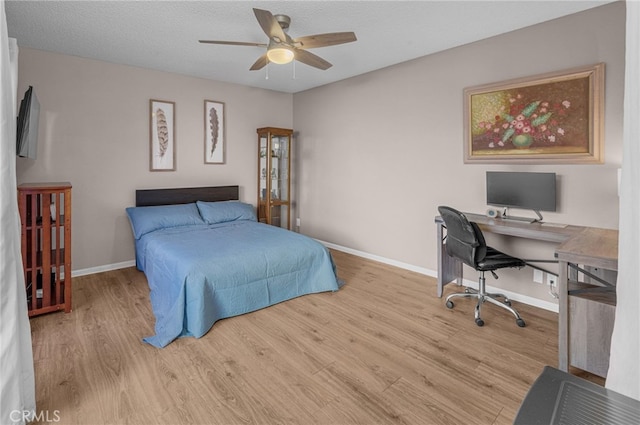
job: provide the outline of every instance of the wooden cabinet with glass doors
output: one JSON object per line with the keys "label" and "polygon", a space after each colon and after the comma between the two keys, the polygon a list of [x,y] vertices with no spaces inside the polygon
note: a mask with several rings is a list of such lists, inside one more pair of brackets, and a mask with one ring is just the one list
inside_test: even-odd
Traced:
{"label": "wooden cabinet with glass doors", "polygon": [[291,146],[293,130],[270,127],[257,129],[258,140],[258,221],[291,230],[290,218],[291,214],[290,194],[291,188],[290,174],[291,166]]}

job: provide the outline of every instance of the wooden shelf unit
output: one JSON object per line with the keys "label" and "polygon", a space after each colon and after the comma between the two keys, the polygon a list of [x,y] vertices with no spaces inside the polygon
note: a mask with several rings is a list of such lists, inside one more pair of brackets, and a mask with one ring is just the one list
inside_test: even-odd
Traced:
{"label": "wooden shelf unit", "polygon": [[[570,326],[568,338],[570,365],[592,373],[598,376],[606,378],[609,366],[609,355],[615,317],[616,301],[615,287],[606,287],[568,280],[569,293],[568,300],[568,322]],[[576,293],[573,291],[585,291]]]}
{"label": "wooden shelf unit", "polygon": [[[618,264],[618,230],[586,227],[556,248],[560,274],[558,280],[559,306],[559,341],[558,346],[560,370],[568,371],[570,366],[576,367],[602,377],[606,377],[609,364],[609,353],[615,315],[616,301],[616,285]],[[602,285],[585,274],[581,278],[578,268],[606,281],[609,285]]]}
{"label": "wooden shelf unit", "polygon": [[57,183],[27,183],[18,185],[18,202],[21,224],[21,247],[29,317],[64,309],[67,314],[71,311],[71,191],[72,185],[66,181]]}

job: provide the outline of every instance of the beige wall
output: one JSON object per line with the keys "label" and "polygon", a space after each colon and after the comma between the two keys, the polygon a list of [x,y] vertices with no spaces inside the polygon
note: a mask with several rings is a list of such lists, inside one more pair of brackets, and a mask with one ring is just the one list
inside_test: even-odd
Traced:
{"label": "beige wall", "polygon": [[[242,200],[255,203],[256,184],[255,153],[255,129],[264,125],[295,128],[296,216],[301,218],[301,232],[322,240],[429,271],[437,268],[434,218],[439,204],[448,204],[465,211],[485,212],[484,173],[488,170],[556,171],[560,178],[559,212],[545,214],[545,220],[617,229],[618,209],[616,177],[621,158],[622,110],[624,63],[624,3],[616,3],[293,95],[21,48],[19,67],[19,92],[33,84],[42,106],[38,160],[17,159],[18,182],[70,180],[74,186],[73,270],[93,269],[134,260],[132,236],[124,208],[133,204],[135,188],[145,188],[240,184]],[[462,91],[465,87],[596,63],[606,62],[605,164],[597,165],[464,165],[462,159]],[[177,145],[177,172],[149,172],[149,103],[150,98],[176,101]],[[203,99],[226,102],[227,165],[203,165]],[[531,284],[532,272],[501,272],[501,280],[488,283],[550,302],[545,287]],[[488,241],[527,258],[549,258],[554,246],[490,236]]]}
{"label": "beige wall", "polygon": [[[299,191],[298,215],[302,232],[325,241],[428,270],[436,270],[436,248],[434,219],[438,205],[446,204],[464,211],[484,213],[486,209],[484,179],[486,170],[553,171],[559,175],[559,212],[544,214],[546,221],[612,228],[618,227],[617,170],[621,163],[625,16],[623,3],[614,3],[599,8],[415,60],[294,95],[294,125],[297,132]],[[463,88],[472,86],[592,64],[606,62],[605,137],[605,164],[599,165],[463,165]],[[499,281],[488,278],[488,284],[503,287],[538,299],[551,300],[544,286],[532,284],[532,271],[503,272]],[[488,241],[527,258],[551,258],[553,245],[488,236]],[[474,273],[467,273],[466,278],[475,279]]]}
{"label": "beige wall", "polygon": [[[37,160],[17,158],[17,183],[41,181],[70,181],[73,185],[73,270],[96,268],[134,260],[134,246],[130,227],[124,208],[134,204],[136,188],[149,188],[239,184],[241,200],[255,204],[257,176],[256,166],[257,142],[256,128],[267,126],[292,127],[292,95],[201,79],[21,48],[19,55],[19,98],[29,85],[33,86],[41,104],[38,156]],[[177,172],[149,172],[149,98],[173,101],[176,105]],[[204,99],[225,102],[226,134],[226,165],[204,165]]]}

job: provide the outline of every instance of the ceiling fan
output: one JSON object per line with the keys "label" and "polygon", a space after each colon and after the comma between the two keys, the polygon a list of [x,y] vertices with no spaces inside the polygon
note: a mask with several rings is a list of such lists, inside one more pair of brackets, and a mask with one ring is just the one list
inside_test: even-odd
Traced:
{"label": "ceiling fan", "polygon": [[267,51],[251,66],[250,70],[259,70],[271,62],[278,64],[288,63],[295,59],[310,66],[323,70],[330,68],[333,64],[306,50],[309,49],[323,47],[353,42],[357,40],[354,32],[343,32],[329,33],[300,37],[293,39],[286,33],[291,21],[290,17],[285,15],[273,15],[270,11],[253,8],[254,13],[261,27],[269,38],[268,44],[262,43],[209,40],[199,40],[200,43],[262,47],[266,47]]}

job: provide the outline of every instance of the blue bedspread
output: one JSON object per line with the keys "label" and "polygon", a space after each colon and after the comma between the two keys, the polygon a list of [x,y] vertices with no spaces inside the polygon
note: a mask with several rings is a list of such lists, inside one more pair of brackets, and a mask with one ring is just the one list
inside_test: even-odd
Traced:
{"label": "blue bedspread", "polygon": [[151,305],[156,318],[155,335],[143,340],[157,347],[164,347],[176,338],[183,336],[202,337],[217,320],[253,311],[306,294],[339,290],[339,285],[331,255],[325,247],[311,238],[276,227],[248,220],[242,220],[212,225],[195,225],[161,229],[142,236],[136,243],[136,255],[139,269],[145,272],[151,291]]}

